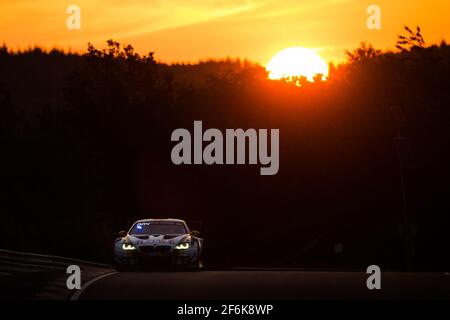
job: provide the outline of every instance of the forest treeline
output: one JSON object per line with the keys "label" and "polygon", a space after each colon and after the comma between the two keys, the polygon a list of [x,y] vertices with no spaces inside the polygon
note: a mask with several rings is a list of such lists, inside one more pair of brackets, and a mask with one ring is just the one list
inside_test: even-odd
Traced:
{"label": "forest treeline", "polygon": [[[1,248],[34,251],[105,261],[111,261],[113,240],[117,231],[127,228],[135,219],[145,217],[174,217],[201,221],[210,264],[231,265],[340,265],[363,266],[375,263],[392,268],[403,268],[402,219],[403,206],[400,179],[400,165],[404,172],[407,206],[414,243],[414,266],[418,269],[444,269],[450,265],[450,260],[444,249],[449,242],[450,182],[450,46],[444,42],[438,45],[426,45],[419,30],[407,29],[392,52],[380,51],[365,43],[347,54],[347,62],[331,67],[328,79],[308,82],[303,78],[280,81],[269,80],[263,67],[248,61],[228,60],[172,65],[157,62],[153,53],[139,55],[130,45],[123,46],[111,39],[102,51],[89,44],[85,54],[70,54],[55,50],[48,52],[35,48],[21,52],[11,52],[5,46],[0,49],[0,136],[2,151],[0,160],[1,216]],[[255,166],[174,166],[170,160],[171,132],[177,128],[192,128],[193,120],[202,120],[205,128],[280,128],[280,171],[275,177],[260,176]],[[397,154],[394,137],[408,137],[409,155]],[[343,243],[343,253],[334,253],[336,243]]]}

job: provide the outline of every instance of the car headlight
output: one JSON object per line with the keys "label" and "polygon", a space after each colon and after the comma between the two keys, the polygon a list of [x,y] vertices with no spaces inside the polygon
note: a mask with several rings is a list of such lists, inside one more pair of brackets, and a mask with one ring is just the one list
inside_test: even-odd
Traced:
{"label": "car headlight", "polygon": [[136,250],[136,247],[132,244],[123,243],[122,248],[122,249],[127,251]]}
{"label": "car headlight", "polygon": [[187,242],[182,242],[184,243],[180,243],[174,247],[176,248],[174,249],[183,250],[188,249],[189,247],[189,243]]}

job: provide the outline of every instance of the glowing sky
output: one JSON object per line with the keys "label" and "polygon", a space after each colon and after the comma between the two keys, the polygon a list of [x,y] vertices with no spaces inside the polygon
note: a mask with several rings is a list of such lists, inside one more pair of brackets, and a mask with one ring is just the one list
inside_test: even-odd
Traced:
{"label": "glowing sky", "polygon": [[[53,0],[0,0],[0,42],[4,42],[8,47],[15,49],[38,45],[48,48],[57,47],[82,52],[88,41],[102,48],[106,39],[113,38],[121,42],[133,44],[140,53],[155,51],[157,59],[166,62],[194,62],[200,59],[210,58],[239,57],[266,64],[277,51],[290,46],[299,46],[316,49],[323,58],[329,61],[342,60],[344,50],[354,48],[362,41],[367,41],[382,49],[394,47],[397,35],[401,32],[404,24],[421,26],[427,43],[438,42],[444,38],[450,40],[450,0],[375,0],[371,1],[357,0],[158,0],[73,0],[69,1]],[[366,28],[366,8],[372,4],[380,5],[382,12],[382,30],[372,32]],[[67,30],[66,25],[66,9],[71,3],[81,7],[81,30]]]}

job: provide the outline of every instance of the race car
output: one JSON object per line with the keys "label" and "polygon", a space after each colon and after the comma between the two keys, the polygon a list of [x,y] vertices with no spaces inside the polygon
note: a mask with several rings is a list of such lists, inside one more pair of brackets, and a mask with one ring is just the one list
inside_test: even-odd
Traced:
{"label": "race car", "polygon": [[169,219],[146,219],[136,221],[128,231],[121,231],[115,241],[114,257],[117,264],[117,270],[132,270],[138,267],[153,267],[168,266],[190,268],[198,268],[202,267],[201,258],[203,246],[203,239],[199,237],[199,232],[194,230],[190,231],[185,221],[177,219],[167,218]]}

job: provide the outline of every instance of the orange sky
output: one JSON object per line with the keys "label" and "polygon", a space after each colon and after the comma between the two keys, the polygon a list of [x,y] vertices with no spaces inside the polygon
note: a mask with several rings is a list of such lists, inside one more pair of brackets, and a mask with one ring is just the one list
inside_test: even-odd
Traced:
{"label": "orange sky", "polygon": [[[14,49],[38,45],[48,48],[55,47],[84,52],[88,41],[102,48],[106,39],[113,38],[121,42],[133,44],[139,52],[155,51],[157,59],[166,62],[192,62],[207,58],[240,57],[264,64],[279,50],[293,45],[316,49],[326,61],[338,61],[342,59],[344,50],[354,48],[362,41],[366,40],[379,48],[393,48],[398,34],[404,24],[414,26],[418,24],[422,27],[425,39],[428,43],[437,42],[444,38],[450,40],[450,0],[375,0],[371,1],[357,0],[158,0],[73,0],[69,1],[53,0],[0,0],[0,41]],[[379,32],[366,29],[366,8],[372,4],[380,5],[382,12],[382,28]],[[68,30],[66,26],[66,9],[71,3],[81,7],[81,30]]]}

